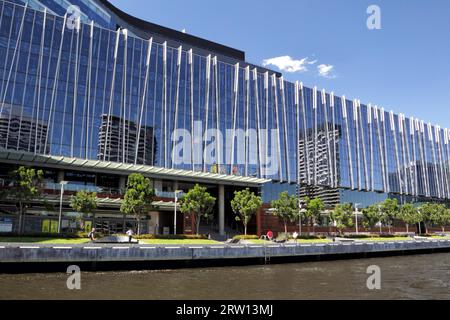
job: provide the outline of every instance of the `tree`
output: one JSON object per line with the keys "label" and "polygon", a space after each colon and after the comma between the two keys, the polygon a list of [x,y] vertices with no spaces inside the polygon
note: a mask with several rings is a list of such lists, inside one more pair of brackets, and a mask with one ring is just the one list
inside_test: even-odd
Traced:
{"label": "tree", "polygon": [[391,233],[391,230],[394,222],[399,213],[399,209],[398,200],[396,199],[388,199],[386,200],[380,204],[381,222],[389,228],[389,233]]}
{"label": "tree", "polygon": [[72,209],[79,213],[83,214],[82,215],[80,219],[82,220],[84,219],[86,215],[91,214],[97,209],[97,194],[95,193],[89,193],[85,191],[79,191],[76,195],[71,197],[70,205]]}
{"label": "tree", "polygon": [[216,199],[209,194],[206,187],[202,187],[198,184],[186,194],[183,199],[180,200],[180,209],[183,214],[188,214],[195,213],[196,230],[196,234],[199,234],[200,223],[202,218],[209,219],[211,213],[215,205]]}
{"label": "tree", "polygon": [[435,220],[437,220],[439,215],[444,211],[445,211],[445,207],[437,204],[429,203],[425,203],[419,207],[419,211],[425,224],[425,233],[428,234],[428,226],[435,223]]}
{"label": "tree", "polygon": [[435,204],[435,211],[434,209],[431,216],[431,220],[433,224],[438,226],[442,228],[442,232],[444,233],[445,231],[445,227],[449,225],[450,223],[450,210],[448,209],[443,205],[441,205],[437,204],[436,206]]}
{"label": "tree", "polygon": [[[377,223],[381,223],[381,218],[380,211],[378,207],[378,206],[373,205],[366,208],[362,210],[363,218],[363,224],[365,228],[370,230],[371,229],[375,227]],[[381,231],[380,229],[380,233],[381,235]]]}
{"label": "tree", "polygon": [[297,197],[293,196],[290,196],[288,192],[283,192],[279,195],[279,199],[272,201],[271,205],[274,210],[274,215],[283,220],[285,232],[287,237],[287,227],[288,221],[292,221],[296,218],[297,212]]}
{"label": "tree", "polygon": [[23,234],[24,224],[24,218],[26,214],[28,208],[33,200],[40,198],[41,192],[39,188],[43,181],[43,175],[44,175],[42,170],[36,170],[32,168],[20,167],[12,173],[13,178],[12,182],[12,186],[7,192],[7,196],[11,198],[16,201],[16,206],[19,214],[18,231],[19,235]]}
{"label": "tree", "polygon": [[315,199],[310,200],[307,206],[305,216],[309,219],[310,223],[310,224],[313,228],[313,232],[315,232],[315,223],[320,217],[322,213],[325,208],[325,206],[323,202],[320,198],[313,198]]}
{"label": "tree", "polygon": [[342,235],[345,228],[349,228],[353,226],[354,225],[353,220],[353,208],[351,204],[340,204],[335,207],[335,209],[331,212],[330,217],[335,223],[340,235]]}
{"label": "tree", "polygon": [[416,207],[415,207],[411,204],[406,204],[402,206],[401,206],[398,217],[401,220],[406,224],[407,232],[408,234],[409,232],[409,226],[417,224],[421,222],[422,221],[422,217]]}
{"label": "tree", "polygon": [[127,188],[124,199],[122,203],[120,211],[125,214],[134,216],[137,222],[137,234],[140,235],[140,222],[143,217],[148,214],[149,211],[152,207],[152,203],[155,196],[155,192],[151,186],[151,181],[147,178],[140,174],[133,174],[128,177]]}
{"label": "tree", "polygon": [[261,197],[257,196],[247,188],[243,191],[235,192],[235,197],[231,202],[231,206],[233,211],[236,215],[236,221],[241,221],[244,226],[244,232],[247,236],[247,227],[253,215],[255,215],[258,209],[262,206],[263,202]]}

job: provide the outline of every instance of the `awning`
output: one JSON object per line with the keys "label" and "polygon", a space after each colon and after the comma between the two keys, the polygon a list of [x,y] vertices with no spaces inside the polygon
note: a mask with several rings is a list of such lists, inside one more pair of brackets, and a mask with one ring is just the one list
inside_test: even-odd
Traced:
{"label": "awning", "polygon": [[248,177],[236,176],[172,169],[159,168],[151,166],[127,164],[128,163],[105,162],[97,160],[90,160],[47,155],[41,155],[25,152],[21,152],[0,148],[0,161],[13,164],[64,169],[105,173],[108,174],[118,174],[129,175],[133,173],[140,173],[150,178],[177,180],[182,181],[215,184],[256,187],[271,182],[271,180]]}

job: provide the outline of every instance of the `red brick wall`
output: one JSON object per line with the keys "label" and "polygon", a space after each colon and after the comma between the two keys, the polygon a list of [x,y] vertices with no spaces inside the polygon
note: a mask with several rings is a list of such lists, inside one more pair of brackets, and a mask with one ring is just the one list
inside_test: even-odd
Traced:
{"label": "red brick wall", "polygon": [[[260,237],[267,234],[269,230],[273,232],[276,237],[280,233],[284,233],[284,222],[275,216],[266,212],[267,209],[271,209],[269,205],[264,205],[258,212],[256,217],[257,235]],[[314,231],[319,234],[338,233],[337,229],[333,227],[314,227]],[[406,231],[406,225],[400,221],[396,221],[391,229],[391,232],[401,233]],[[376,227],[370,230],[365,228],[360,223],[359,228],[359,232],[364,232],[376,234],[380,232],[380,228]],[[288,226],[288,232],[290,233],[299,232],[299,227],[298,222],[290,223],[289,221]],[[311,233],[313,232],[313,228],[308,226],[302,225],[302,234]],[[441,232],[441,228],[429,228],[428,233]],[[344,230],[347,233],[356,233],[356,227]],[[416,226],[409,226],[409,232],[416,232],[417,230]],[[381,231],[384,233],[389,233],[389,228],[384,226]],[[450,227],[445,230],[450,231]]]}

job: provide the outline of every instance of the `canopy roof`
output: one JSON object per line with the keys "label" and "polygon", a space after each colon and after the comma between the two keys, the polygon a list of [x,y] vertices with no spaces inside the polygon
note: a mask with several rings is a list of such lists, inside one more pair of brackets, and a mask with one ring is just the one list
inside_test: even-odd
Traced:
{"label": "canopy roof", "polygon": [[150,166],[111,162],[106,162],[98,160],[90,160],[57,156],[35,154],[26,152],[14,151],[0,148],[0,161],[6,163],[43,167],[56,168],[70,170],[97,172],[111,174],[119,174],[128,175],[134,173],[140,173],[147,177],[154,178],[176,180],[182,181],[228,185],[256,187],[262,185],[271,181],[271,180],[248,177],[226,175],[191,171],[174,169],[167,169]]}

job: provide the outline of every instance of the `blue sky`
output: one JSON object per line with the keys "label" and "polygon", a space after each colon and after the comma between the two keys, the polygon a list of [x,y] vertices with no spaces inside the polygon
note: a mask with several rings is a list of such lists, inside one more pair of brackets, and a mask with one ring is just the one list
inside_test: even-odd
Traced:
{"label": "blue sky", "polygon": [[[347,97],[360,99],[364,103],[370,103],[433,123],[450,128],[450,1],[446,0],[280,0],[276,1],[260,0],[228,0],[218,1],[196,0],[110,0],[113,4],[128,13],[145,20],[179,30],[186,29],[187,33],[246,51],[247,61],[259,65],[272,62],[271,69],[277,70],[276,65],[291,72],[283,72],[286,79],[303,81],[306,86],[317,86]],[[366,22],[368,18],[367,9],[372,4],[380,6],[382,30],[368,30]]]}

